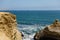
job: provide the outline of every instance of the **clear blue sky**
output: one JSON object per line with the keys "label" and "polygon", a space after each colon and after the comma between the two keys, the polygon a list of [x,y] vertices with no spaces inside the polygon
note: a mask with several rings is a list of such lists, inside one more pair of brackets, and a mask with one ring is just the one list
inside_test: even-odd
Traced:
{"label": "clear blue sky", "polygon": [[60,10],[60,0],[0,0],[0,10]]}

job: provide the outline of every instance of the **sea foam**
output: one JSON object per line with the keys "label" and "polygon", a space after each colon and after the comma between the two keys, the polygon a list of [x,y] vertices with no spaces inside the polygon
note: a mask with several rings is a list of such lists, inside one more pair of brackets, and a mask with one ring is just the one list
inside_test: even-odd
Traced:
{"label": "sea foam", "polygon": [[18,28],[22,33],[24,35],[23,40],[33,40],[33,38],[36,32],[40,30],[46,28],[44,26],[38,25],[22,25],[18,24]]}

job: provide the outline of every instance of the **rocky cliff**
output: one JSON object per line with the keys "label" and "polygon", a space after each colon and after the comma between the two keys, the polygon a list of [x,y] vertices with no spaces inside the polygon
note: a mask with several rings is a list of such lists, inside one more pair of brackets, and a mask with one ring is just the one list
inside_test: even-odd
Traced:
{"label": "rocky cliff", "polygon": [[60,24],[59,20],[55,20],[54,23],[46,27],[42,30],[36,33],[34,37],[34,40],[60,40]]}
{"label": "rocky cliff", "polygon": [[22,40],[22,38],[21,34],[17,29],[17,27],[16,16],[8,12],[0,12],[0,40]]}

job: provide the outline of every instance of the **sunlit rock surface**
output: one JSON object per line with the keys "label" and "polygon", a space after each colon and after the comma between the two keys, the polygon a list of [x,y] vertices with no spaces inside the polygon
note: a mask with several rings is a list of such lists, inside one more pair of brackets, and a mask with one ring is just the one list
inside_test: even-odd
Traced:
{"label": "sunlit rock surface", "polygon": [[58,19],[56,19],[53,24],[50,25],[46,27],[42,30],[36,33],[34,37],[34,40],[60,40],[60,23]]}
{"label": "sunlit rock surface", "polygon": [[21,34],[17,29],[17,27],[16,16],[8,12],[0,12],[0,40],[22,40],[22,38]]}

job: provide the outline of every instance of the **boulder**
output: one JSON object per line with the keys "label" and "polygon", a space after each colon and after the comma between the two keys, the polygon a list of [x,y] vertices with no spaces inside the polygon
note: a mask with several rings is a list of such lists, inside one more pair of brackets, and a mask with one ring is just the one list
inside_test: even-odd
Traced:
{"label": "boulder", "polygon": [[15,15],[8,12],[0,12],[0,40],[22,40],[22,38],[21,34],[22,36],[21,32],[18,31],[17,28],[16,16]]}
{"label": "boulder", "polygon": [[58,19],[56,19],[53,24],[49,25],[42,30],[36,33],[34,37],[34,40],[60,40],[60,23]]}

